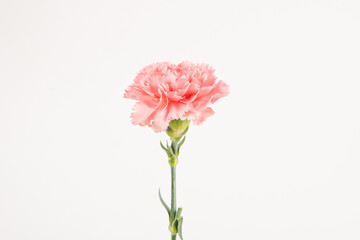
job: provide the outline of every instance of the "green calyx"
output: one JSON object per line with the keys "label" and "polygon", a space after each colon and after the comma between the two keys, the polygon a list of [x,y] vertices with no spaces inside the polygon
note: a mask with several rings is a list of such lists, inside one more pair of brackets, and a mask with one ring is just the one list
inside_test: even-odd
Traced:
{"label": "green calyx", "polygon": [[167,135],[169,136],[171,140],[175,142],[179,142],[186,133],[188,131],[189,125],[191,121],[190,120],[186,120],[176,119],[171,121],[170,121],[169,125],[166,131]]}

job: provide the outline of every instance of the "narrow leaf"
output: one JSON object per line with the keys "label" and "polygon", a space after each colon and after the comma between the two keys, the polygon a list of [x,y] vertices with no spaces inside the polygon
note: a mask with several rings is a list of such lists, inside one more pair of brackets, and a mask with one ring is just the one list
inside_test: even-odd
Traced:
{"label": "narrow leaf", "polygon": [[164,147],[164,146],[160,140],[160,144],[163,149],[168,153],[168,149]]}
{"label": "narrow leaf", "polygon": [[171,146],[167,146],[168,152],[172,154],[170,155],[174,155],[174,152]]}
{"label": "narrow leaf", "polygon": [[169,216],[170,218],[170,209],[163,199],[161,195],[160,188],[158,192],[158,193],[160,200],[162,204],[165,208],[166,209]]}
{"label": "narrow leaf", "polygon": [[178,156],[178,150],[179,148],[178,143],[177,143],[173,141],[172,141],[171,145],[171,149],[172,149],[174,154],[177,156]]}
{"label": "narrow leaf", "polygon": [[175,219],[180,219],[182,211],[182,208],[178,208],[178,211],[176,212]]}
{"label": "narrow leaf", "polygon": [[185,135],[180,142],[178,146],[178,149],[180,149],[180,148],[184,142],[186,137]]}
{"label": "narrow leaf", "polygon": [[182,229],[183,217],[181,217],[178,222],[178,233],[181,240],[183,240],[182,231]]}

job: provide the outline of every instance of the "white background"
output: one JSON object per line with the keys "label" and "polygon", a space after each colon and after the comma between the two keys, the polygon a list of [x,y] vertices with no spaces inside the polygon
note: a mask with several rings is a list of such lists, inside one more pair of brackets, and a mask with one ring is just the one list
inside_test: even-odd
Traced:
{"label": "white background", "polygon": [[123,92],[143,66],[165,60],[177,63],[183,60],[207,63],[215,67],[217,76],[231,86],[231,94],[214,104],[215,114],[201,126],[192,126],[182,150],[178,167],[178,203],[183,206],[185,240],[237,239],[242,240],[330,240],[360,240],[360,2],[355,0],[261,1],[186,1],[182,0],[130,1],[22,1],[0,0],[0,240],[100,240],[170,239],[167,216],[156,195],[159,187],[168,203],[170,196],[170,171],[165,154],[159,145],[159,140],[166,140],[165,134],[156,134],[146,127],[132,126],[129,118],[134,101],[122,98]]}

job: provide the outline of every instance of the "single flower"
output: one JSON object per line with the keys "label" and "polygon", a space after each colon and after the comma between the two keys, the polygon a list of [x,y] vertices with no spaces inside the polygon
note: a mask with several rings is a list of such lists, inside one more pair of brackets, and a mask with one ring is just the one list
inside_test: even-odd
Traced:
{"label": "single flower", "polygon": [[214,110],[209,106],[214,103],[219,99],[229,94],[229,86],[222,81],[217,81],[213,68],[206,64],[194,64],[186,61],[177,65],[169,62],[163,62],[157,63],[144,67],[135,78],[133,84],[129,86],[123,97],[138,100],[133,109],[134,111],[131,115],[133,125],[147,126],[151,127],[155,132],[164,131],[168,128],[170,121],[177,119],[186,120],[191,120],[194,124],[199,125],[208,117],[214,114]]}

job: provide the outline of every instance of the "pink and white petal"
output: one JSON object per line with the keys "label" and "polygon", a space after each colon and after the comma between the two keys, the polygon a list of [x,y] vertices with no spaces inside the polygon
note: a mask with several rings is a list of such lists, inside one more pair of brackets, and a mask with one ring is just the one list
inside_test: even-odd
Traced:
{"label": "pink and white petal", "polygon": [[169,122],[167,118],[167,108],[169,103],[167,98],[165,94],[162,91],[161,93],[161,98],[158,106],[154,112],[148,117],[153,120],[151,124],[151,125],[154,131],[157,132],[166,130],[167,126],[168,126]]}
{"label": "pink and white petal", "polygon": [[178,92],[174,91],[171,92],[167,92],[166,95],[170,101],[172,101],[176,102],[182,99],[182,98],[181,94],[179,97]]}
{"label": "pink and white petal", "polygon": [[135,111],[131,114],[132,122],[135,125],[145,126],[146,125],[150,125],[150,117],[154,111],[154,109],[149,107],[141,102],[139,102],[135,104],[133,110]]}
{"label": "pink and white petal", "polygon": [[191,102],[195,99],[200,89],[200,86],[196,83],[192,82],[191,84],[190,82],[188,89],[187,87],[187,91],[183,94],[184,99],[180,101],[187,103],[190,102]]}
{"label": "pink and white petal", "polygon": [[148,93],[142,89],[136,86],[132,86],[129,86],[127,90],[125,90],[124,97],[127,98],[137,100],[146,104],[147,106],[152,107],[156,106],[157,104],[157,100],[158,98]]}
{"label": "pink and white petal", "polygon": [[215,113],[211,107],[208,107],[202,111],[198,114],[197,115],[194,121],[193,120],[194,124],[198,125],[205,121],[207,118],[211,116]]}
{"label": "pink and white petal", "polygon": [[[182,91],[186,90],[189,84],[189,80],[188,78],[184,76],[180,76],[176,81],[176,82],[173,83],[172,88],[177,90],[178,91]],[[183,93],[179,95],[181,95],[185,92],[181,92]]]}
{"label": "pink and white petal", "polygon": [[189,103],[193,102],[196,99],[198,94],[200,90],[200,89],[197,85],[197,90],[192,92],[192,95],[188,95],[187,97],[187,92],[184,96],[184,99],[180,100],[179,102],[185,103]]}
{"label": "pink and white petal", "polygon": [[211,104],[212,96],[210,95],[206,95],[201,98],[197,99],[190,104],[190,108],[194,110],[195,112],[199,112],[206,108],[207,107]]}
{"label": "pink and white petal", "polygon": [[223,97],[228,95],[230,91],[230,87],[224,82],[223,81],[219,81],[210,93],[213,97],[211,101],[211,103],[214,103],[219,99]]}
{"label": "pink and white petal", "polygon": [[199,64],[201,65],[197,65],[197,72],[199,75],[199,79],[200,81],[202,86],[211,86],[215,84],[216,78],[214,75],[215,69],[212,68],[212,67],[207,64]]}
{"label": "pink and white petal", "polygon": [[201,87],[198,94],[197,93],[197,98],[200,98],[208,94],[209,94],[209,92],[215,87],[213,86],[207,86],[205,87]]}
{"label": "pink and white petal", "polygon": [[169,124],[170,120],[166,120],[162,115],[161,117],[161,111],[158,111],[156,115],[155,113],[154,119],[152,123],[152,129],[156,132],[165,131],[167,128]]}
{"label": "pink and white petal", "polygon": [[188,109],[189,108],[188,104],[186,104],[178,102],[171,102],[168,104],[167,111],[167,118],[168,120],[172,120],[177,119],[182,117]]}
{"label": "pink and white petal", "polygon": [[195,115],[196,111],[195,113],[192,109],[188,109],[184,114],[181,119],[185,119],[192,120],[192,121],[196,118]]}
{"label": "pink and white petal", "polygon": [[207,73],[206,75],[202,76],[203,78],[203,86],[213,86],[215,83],[217,78],[212,74],[214,73]]}

